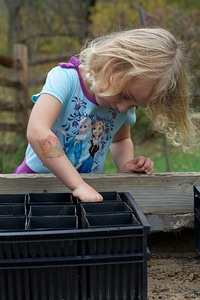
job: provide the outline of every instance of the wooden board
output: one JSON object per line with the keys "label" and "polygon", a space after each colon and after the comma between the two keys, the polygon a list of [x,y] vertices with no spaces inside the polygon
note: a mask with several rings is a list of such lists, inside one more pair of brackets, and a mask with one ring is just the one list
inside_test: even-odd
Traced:
{"label": "wooden board", "polygon": [[[85,181],[99,191],[106,191],[131,192],[131,193],[142,209],[145,214],[184,214],[193,212],[193,185],[200,185],[200,172],[192,172],[190,173],[156,173],[152,175],[138,174],[100,174],[96,175],[92,174],[84,174],[83,177]],[[0,193],[18,193],[41,192],[70,192],[54,175],[36,174],[17,175],[13,174],[0,174]]]}

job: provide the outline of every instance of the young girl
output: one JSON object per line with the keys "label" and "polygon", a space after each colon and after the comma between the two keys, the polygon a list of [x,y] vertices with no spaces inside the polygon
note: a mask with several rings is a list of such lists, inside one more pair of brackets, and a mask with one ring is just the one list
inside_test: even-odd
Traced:
{"label": "young girl", "polygon": [[109,147],[116,166],[120,172],[144,172],[151,175],[153,168],[153,162],[148,158],[141,156],[134,158],[134,150],[130,134],[130,126],[136,122],[135,107],[145,107],[148,115],[157,129],[161,132],[166,133],[174,145],[182,145],[186,147],[192,143],[195,135],[195,129],[189,118],[189,86],[185,64],[185,59],[182,44],[178,41],[167,31],[163,29],[147,29],[143,28],[119,32],[99,38],[88,44],[80,53],[79,58],[72,57],[69,63],[62,63],[49,72],[45,85],[40,93],[31,97],[35,103],[30,118],[27,131],[28,145],[23,163],[16,169],[14,173],[43,173],[52,172],[71,190],[73,195],[83,201],[103,201],[102,196],[83,180],[76,167],[67,155],[70,151],[70,144],[74,145],[75,138],[79,133],[80,124],[84,117],[90,120],[90,134],[85,135],[85,145],[91,144],[92,136],[92,125],[101,122],[103,131],[91,158],[91,147],[87,147],[88,155],[83,151],[86,159],[81,158],[81,152],[85,149],[80,149],[79,160],[84,167],[84,171],[90,156],[89,172],[96,173],[103,172],[104,163]]}

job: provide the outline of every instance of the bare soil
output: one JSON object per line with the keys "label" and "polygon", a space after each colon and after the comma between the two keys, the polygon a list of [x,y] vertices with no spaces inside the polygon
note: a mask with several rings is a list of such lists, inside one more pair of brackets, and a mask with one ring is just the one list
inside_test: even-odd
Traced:
{"label": "bare soil", "polygon": [[148,300],[164,299],[169,300],[200,299],[200,256],[197,252],[194,245],[194,231],[188,229],[180,232],[162,233],[153,233],[148,236],[148,244],[151,254],[151,258],[148,262]]}

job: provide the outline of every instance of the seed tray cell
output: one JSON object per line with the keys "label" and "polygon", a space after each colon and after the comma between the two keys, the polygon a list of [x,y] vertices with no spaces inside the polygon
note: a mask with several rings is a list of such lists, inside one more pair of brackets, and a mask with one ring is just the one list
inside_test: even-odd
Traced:
{"label": "seed tray cell", "polygon": [[0,194],[0,205],[5,205],[9,204],[8,205],[17,203],[18,205],[19,203],[23,204],[25,203],[26,195],[24,194]]}
{"label": "seed tray cell", "polygon": [[44,205],[37,205],[39,206],[33,205],[35,206],[31,206],[29,212],[29,216],[55,216],[76,215],[76,206],[74,205],[48,205],[50,206]]}
{"label": "seed tray cell", "polygon": [[84,203],[80,205],[82,212],[84,215],[89,214],[93,214],[102,213],[106,214],[107,213],[111,214],[109,213],[130,212],[128,213],[132,212],[132,211],[128,205],[124,202],[118,202],[118,201],[113,203],[113,201],[102,201],[104,202],[90,203]]}
{"label": "seed tray cell", "polygon": [[25,230],[26,218],[25,216],[1,216],[0,219],[0,231],[8,231],[15,232],[23,230]]}
{"label": "seed tray cell", "polygon": [[5,216],[20,216],[20,215],[24,216],[25,214],[25,208],[24,204],[19,204],[15,203],[17,204],[1,205],[0,206],[0,217]]}
{"label": "seed tray cell", "polygon": [[72,195],[69,193],[29,193],[27,196],[27,202],[30,206],[33,205],[45,205],[43,204],[50,205],[56,205],[70,203],[72,204]]}
{"label": "seed tray cell", "polygon": [[104,201],[114,201],[112,200],[117,201],[122,201],[122,200],[119,193],[115,191],[111,191],[113,192],[100,192],[100,193],[103,197]]}
{"label": "seed tray cell", "polygon": [[128,213],[117,213],[113,214],[95,214],[85,215],[85,222],[83,222],[83,228],[87,228],[104,227],[110,227],[115,226],[113,227],[128,226],[132,226],[137,225],[139,224],[137,220],[132,214]]}
{"label": "seed tray cell", "polygon": [[27,220],[27,224],[26,229],[29,230],[50,230],[54,229],[59,230],[66,229],[76,229],[78,226],[78,221],[76,216],[30,216]]}

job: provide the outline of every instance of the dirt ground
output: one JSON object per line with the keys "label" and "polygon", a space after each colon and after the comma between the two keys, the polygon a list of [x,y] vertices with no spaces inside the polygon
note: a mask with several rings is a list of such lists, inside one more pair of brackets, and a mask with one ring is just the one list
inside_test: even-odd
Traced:
{"label": "dirt ground", "polygon": [[200,257],[196,251],[194,245],[194,231],[190,229],[174,233],[153,233],[148,236],[148,244],[151,254],[151,258],[148,263],[148,300],[164,299],[169,300],[200,299]]}

